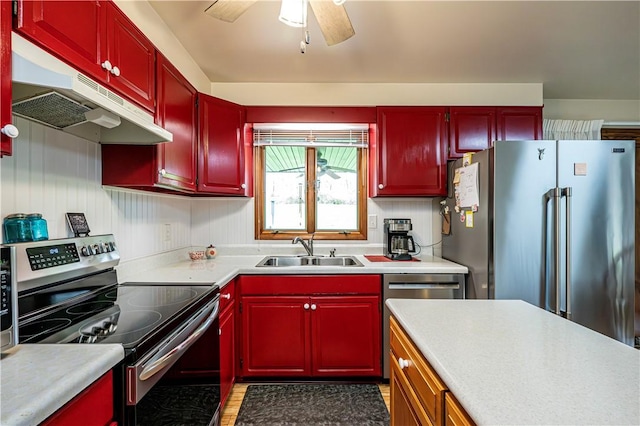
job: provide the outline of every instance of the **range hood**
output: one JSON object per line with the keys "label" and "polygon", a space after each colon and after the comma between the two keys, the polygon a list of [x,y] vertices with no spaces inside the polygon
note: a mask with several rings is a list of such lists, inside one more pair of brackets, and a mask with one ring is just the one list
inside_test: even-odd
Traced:
{"label": "range hood", "polygon": [[16,34],[12,32],[12,71],[13,113],[18,116],[41,123],[92,141],[107,144],[130,144],[147,145],[172,141],[173,137],[171,133],[154,123],[153,115],[130,102],[48,53]]}

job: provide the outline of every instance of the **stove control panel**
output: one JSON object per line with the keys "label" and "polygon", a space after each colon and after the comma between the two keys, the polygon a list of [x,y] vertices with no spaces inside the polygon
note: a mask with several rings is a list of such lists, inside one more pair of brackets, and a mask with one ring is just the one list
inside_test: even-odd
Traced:
{"label": "stove control panel", "polygon": [[75,263],[80,261],[76,245],[72,243],[63,244],[39,247],[27,248],[26,251],[31,268],[33,270],[43,269],[68,264]]}
{"label": "stove control panel", "polygon": [[19,292],[29,291],[38,287],[72,279],[97,272],[113,268],[119,263],[120,257],[114,236],[111,234],[48,240],[12,244],[16,249],[16,260]]}

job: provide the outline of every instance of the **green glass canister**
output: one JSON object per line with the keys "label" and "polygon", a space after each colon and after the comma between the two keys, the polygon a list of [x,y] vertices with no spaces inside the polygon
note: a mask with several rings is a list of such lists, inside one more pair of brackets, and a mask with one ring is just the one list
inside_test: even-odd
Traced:
{"label": "green glass canister", "polygon": [[31,236],[33,241],[48,240],[48,234],[47,221],[43,218],[41,213],[32,213],[27,215],[31,232]]}
{"label": "green glass canister", "polygon": [[15,213],[5,217],[3,222],[4,234],[4,239],[5,243],[27,242],[32,240],[30,226],[26,215],[22,213]]}

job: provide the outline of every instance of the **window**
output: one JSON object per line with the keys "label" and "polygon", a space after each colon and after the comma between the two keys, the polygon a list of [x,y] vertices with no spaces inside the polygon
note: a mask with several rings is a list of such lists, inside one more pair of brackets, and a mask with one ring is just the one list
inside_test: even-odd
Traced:
{"label": "window", "polygon": [[315,234],[315,239],[350,240],[366,240],[366,166],[368,135],[368,125],[323,125],[319,124],[289,125],[254,125],[254,133],[256,184],[256,239],[290,239],[295,236]]}

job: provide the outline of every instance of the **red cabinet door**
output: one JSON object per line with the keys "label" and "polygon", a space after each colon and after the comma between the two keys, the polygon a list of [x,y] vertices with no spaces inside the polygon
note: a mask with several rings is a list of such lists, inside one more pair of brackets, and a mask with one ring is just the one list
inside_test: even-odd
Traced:
{"label": "red cabinet door", "polygon": [[460,158],[466,153],[479,151],[491,147],[492,142],[496,139],[496,107],[451,107],[449,110],[450,117],[449,122],[449,158]]}
{"label": "red cabinet door", "polygon": [[72,400],[46,420],[42,424],[48,426],[84,425],[89,426],[98,426],[111,425],[114,417],[114,397],[113,374],[109,371],[99,379],[83,391]]}
{"label": "red cabinet door", "polygon": [[76,1],[22,0],[18,3],[18,13],[15,31],[49,51],[83,72],[100,80],[104,80],[104,71],[101,66],[104,59],[101,55],[100,42],[105,39],[105,18],[104,3],[97,1]]}
{"label": "red cabinet door", "polygon": [[104,5],[106,9],[106,42],[102,42],[103,57],[107,59],[112,67],[111,71],[106,72],[106,77],[109,84],[124,95],[152,112],[155,110],[155,48],[151,43],[119,9],[113,3],[109,2]]}
{"label": "red cabinet door", "polygon": [[340,297],[315,297],[311,299],[311,324],[312,358],[313,376],[379,376],[381,372],[381,351],[380,347],[381,333],[380,296],[342,296]]}
{"label": "red cabinet door", "polygon": [[248,377],[267,376],[310,376],[311,370],[310,363],[309,314],[309,298],[304,296],[244,296],[242,300],[241,314],[242,322],[242,343],[241,370],[242,376]]}
{"label": "red cabinet door", "polygon": [[228,397],[235,382],[236,368],[236,358],[235,341],[236,337],[235,316],[235,279],[222,288],[220,294],[220,320],[219,324],[220,346],[220,379],[221,385],[220,389],[221,395],[221,403],[223,408]]}
{"label": "red cabinet door", "polygon": [[[12,123],[11,106],[12,106],[11,73],[11,47],[12,3],[8,1],[0,1],[0,40],[3,40],[0,44],[0,129]],[[12,154],[12,139],[3,133],[0,133],[0,156]]]}
{"label": "red cabinet door", "polygon": [[248,184],[245,179],[245,167],[252,164],[245,164],[244,127],[244,106],[203,94],[199,94],[198,106],[199,110],[199,149],[198,172],[198,191],[214,194],[248,196]]}
{"label": "red cabinet door", "polygon": [[447,138],[446,107],[379,107],[377,116],[378,138],[370,153],[373,157],[372,177],[370,181],[370,196],[431,196],[446,195],[446,154]]}
{"label": "red cabinet door", "polygon": [[196,90],[163,55],[158,54],[157,61],[157,95],[156,122],[161,126],[173,134],[173,142],[158,144],[158,185],[189,191],[195,191],[196,187],[197,131]]}
{"label": "red cabinet door", "polygon": [[542,124],[543,120],[542,115],[542,107],[501,107],[497,109],[497,140],[535,140],[543,138]]}

